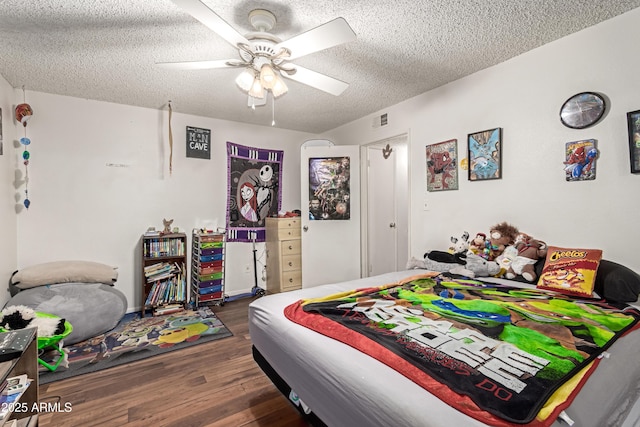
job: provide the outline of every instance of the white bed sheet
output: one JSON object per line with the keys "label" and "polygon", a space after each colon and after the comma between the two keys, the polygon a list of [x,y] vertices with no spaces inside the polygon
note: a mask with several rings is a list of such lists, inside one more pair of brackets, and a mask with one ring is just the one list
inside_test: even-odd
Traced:
{"label": "white bed sheet", "polygon": [[[378,276],[266,296],[253,301],[249,307],[249,330],[253,345],[313,412],[329,426],[404,426],[445,427],[460,426],[483,426],[487,425],[459,412],[391,368],[349,346],[290,321],[283,314],[284,308],[298,299],[320,297],[342,291],[394,282],[424,272],[420,270],[407,270]],[[634,331],[614,344],[566,412],[578,427],[601,427],[640,426],[640,413],[630,411],[640,396],[640,331]],[[552,426],[559,427],[569,425],[557,419]],[[630,412],[633,419],[626,419]]]}

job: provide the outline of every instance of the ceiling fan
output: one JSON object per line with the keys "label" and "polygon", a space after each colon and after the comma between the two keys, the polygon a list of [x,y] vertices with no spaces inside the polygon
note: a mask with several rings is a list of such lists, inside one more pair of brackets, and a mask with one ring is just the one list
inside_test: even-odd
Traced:
{"label": "ceiling fan", "polygon": [[288,91],[286,85],[280,76],[293,80],[336,96],[340,95],[348,86],[348,83],[289,62],[303,56],[351,41],[356,39],[356,35],[344,18],[338,18],[284,41],[269,32],[275,25],[276,19],[272,12],[262,9],[255,9],[249,13],[249,21],[256,31],[243,36],[200,0],[171,0],[177,5],[238,49],[239,59],[232,59],[178,62],[162,62],[156,64],[166,68],[185,70],[208,69],[235,67],[244,69],[236,80],[236,84],[249,95],[248,105],[252,107],[266,104],[267,93],[270,92],[275,99]]}

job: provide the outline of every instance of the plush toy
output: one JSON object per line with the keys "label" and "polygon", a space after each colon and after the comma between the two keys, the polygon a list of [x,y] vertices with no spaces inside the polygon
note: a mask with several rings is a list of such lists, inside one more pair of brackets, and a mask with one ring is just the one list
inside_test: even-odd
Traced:
{"label": "plush toy", "polygon": [[514,245],[508,245],[504,250],[494,261],[500,266],[500,273],[496,276],[503,277],[508,272],[511,267],[512,262],[516,259],[518,255],[518,251]]}
{"label": "plush toy", "polygon": [[469,248],[469,233],[465,230],[459,239],[453,236],[450,237],[450,241],[454,244],[448,249],[449,253],[454,254],[466,254]]}
{"label": "plush toy", "polygon": [[477,233],[475,237],[469,242],[469,251],[474,254],[478,255],[482,255],[485,249],[486,237],[486,233]]}
{"label": "plush toy", "polygon": [[534,282],[537,278],[534,266],[537,261],[546,257],[547,253],[547,244],[530,236],[525,233],[521,233],[516,237],[515,247],[517,250],[517,256],[511,263],[511,265],[506,274],[505,278],[512,279],[519,275],[529,282]]}
{"label": "plush toy", "polygon": [[468,254],[465,256],[461,256],[461,262],[441,262],[432,260],[427,257],[423,260],[419,260],[413,257],[407,262],[406,269],[422,269],[440,272],[449,272],[454,274],[458,274],[469,277],[487,277],[496,275],[500,270],[498,264],[492,261],[488,261],[474,254]]}
{"label": "plush toy", "polygon": [[484,253],[486,259],[493,261],[502,253],[507,246],[513,245],[519,232],[517,228],[505,222],[503,222],[493,226],[490,230],[489,236],[485,244],[486,245]]}
{"label": "plush toy", "polygon": [[59,318],[41,317],[37,316],[35,311],[31,308],[23,305],[16,305],[7,307],[1,311],[0,327],[9,330],[15,330],[33,327],[37,327],[37,337],[49,337],[61,334],[65,329],[65,319]]}

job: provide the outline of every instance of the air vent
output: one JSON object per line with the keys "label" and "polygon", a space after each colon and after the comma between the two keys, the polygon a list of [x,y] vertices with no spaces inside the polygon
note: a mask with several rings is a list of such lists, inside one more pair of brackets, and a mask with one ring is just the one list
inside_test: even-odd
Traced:
{"label": "air vent", "polygon": [[386,126],[388,123],[388,115],[389,114],[385,113],[379,116],[374,116],[373,121],[373,128],[377,128],[381,126]]}

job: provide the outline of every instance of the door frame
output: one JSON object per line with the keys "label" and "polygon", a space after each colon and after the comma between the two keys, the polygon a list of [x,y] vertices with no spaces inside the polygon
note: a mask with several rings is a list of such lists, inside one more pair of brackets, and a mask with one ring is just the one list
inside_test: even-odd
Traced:
{"label": "door frame", "polygon": [[407,210],[407,253],[410,253],[411,243],[411,173],[412,167],[411,144],[411,136],[409,130],[401,133],[365,144],[360,146],[360,166],[361,188],[360,194],[361,214],[360,226],[361,230],[361,277],[369,277],[369,240],[368,236],[369,216],[369,175],[368,152],[371,147],[376,146],[384,146],[388,143],[393,147],[393,140],[403,137],[406,139],[407,165],[407,201],[408,205]]}

